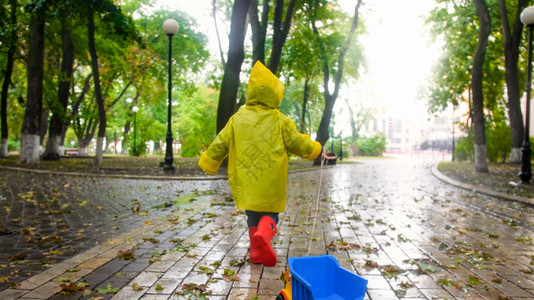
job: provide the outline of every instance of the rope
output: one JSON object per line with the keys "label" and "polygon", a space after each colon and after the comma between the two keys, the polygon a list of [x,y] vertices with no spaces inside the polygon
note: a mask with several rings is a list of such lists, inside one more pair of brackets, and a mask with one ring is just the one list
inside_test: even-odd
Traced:
{"label": "rope", "polygon": [[327,160],[326,156],[321,159],[320,170],[320,174],[318,190],[314,215],[311,234],[310,237],[311,239],[308,247],[307,254],[311,253],[310,252],[310,248],[313,241],[313,239],[316,223],[317,216],[319,203],[320,200],[322,183],[323,171],[324,162]]}

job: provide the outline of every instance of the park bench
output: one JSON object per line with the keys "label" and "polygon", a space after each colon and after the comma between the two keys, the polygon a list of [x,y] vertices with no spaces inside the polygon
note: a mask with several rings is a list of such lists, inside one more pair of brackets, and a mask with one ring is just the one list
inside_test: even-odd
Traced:
{"label": "park bench", "polygon": [[334,153],[327,153],[326,157],[325,155],[326,160],[326,164],[329,165],[335,165],[337,160],[337,155]]}
{"label": "park bench", "polygon": [[[337,155],[334,153],[327,153],[327,155],[323,158],[327,160],[324,163],[324,164],[329,165],[335,165],[337,160]],[[321,156],[313,160],[313,164],[314,166],[318,166],[321,165]]]}
{"label": "park bench", "polygon": [[70,155],[74,156],[78,155],[79,151],[79,149],[77,148],[65,148],[65,155],[68,156],[72,156]]}

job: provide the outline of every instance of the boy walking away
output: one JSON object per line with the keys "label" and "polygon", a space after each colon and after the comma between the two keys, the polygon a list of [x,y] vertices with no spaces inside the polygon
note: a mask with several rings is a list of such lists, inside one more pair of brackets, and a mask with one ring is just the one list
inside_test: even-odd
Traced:
{"label": "boy walking away", "polygon": [[252,69],[248,83],[246,105],[242,107],[234,114],[209,147],[201,156],[198,164],[203,171],[211,175],[215,175],[224,159],[228,156],[228,171],[229,185],[238,209],[245,210],[250,240],[250,259],[252,263],[262,264],[267,267],[273,267],[278,260],[270,242],[277,231],[278,213],[285,211],[287,182],[288,152],[306,159],[316,159],[323,151],[320,143],[311,140],[309,136],[297,132],[294,122],[277,109],[282,101],[285,85],[258,60]]}

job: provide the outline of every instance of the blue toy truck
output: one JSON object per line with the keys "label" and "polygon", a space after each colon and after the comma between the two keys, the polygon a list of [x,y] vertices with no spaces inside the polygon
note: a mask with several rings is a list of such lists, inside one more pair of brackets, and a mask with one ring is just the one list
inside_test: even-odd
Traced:
{"label": "blue toy truck", "polygon": [[319,256],[297,257],[288,259],[288,267],[284,275],[286,284],[285,288],[281,290],[276,300],[360,300],[364,298],[367,284],[367,280],[345,269],[340,267],[338,262],[332,255],[323,255]]}

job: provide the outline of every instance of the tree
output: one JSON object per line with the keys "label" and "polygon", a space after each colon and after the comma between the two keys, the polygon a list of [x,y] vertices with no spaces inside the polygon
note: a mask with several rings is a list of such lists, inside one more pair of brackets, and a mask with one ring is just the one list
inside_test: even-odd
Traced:
{"label": "tree", "polygon": [[[337,61],[333,64],[329,59],[327,53],[332,53],[330,49],[326,49],[326,44],[321,35],[317,26],[317,15],[319,8],[319,1],[316,1],[314,7],[311,25],[316,38],[321,55],[320,57],[323,67],[323,73],[324,77],[323,84],[325,103],[324,113],[321,120],[317,133],[316,141],[320,142],[323,146],[329,138],[329,132],[328,130],[332,113],[333,107],[338,96],[345,65],[345,56],[356,35],[356,29],[358,25],[359,15],[359,9],[362,3],[362,0],[358,0],[355,7],[349,34],[348,35],[343,46],[338,49],[334,49],[333,53],[337,53]],[[333,72],[334,87],[332,92],[330,92],[330,72]]]}
{"label": "tree", "polygon": [[351,105],[348,98],[345,98],[345,102],[349,110],[350,121],[351,131],[351,151],[353,156],[357,155],[356,143],[359,137],[359,133],[362,127],[370,121],[373,120],[372,112],[377,110],[370,105],[367,105],[362,102],[359,102],[355,105]]}
{"label": "tree", "polygon": [[509,15],[507,7],[506,0],[499,0],[499,8],[501,20],[503,37],[504,37],[504,48],[507,92],[508,98],[508,112],[511,131],[511,136],[512,150],[510,158],[510,162],[517,163],[521,162],[521,150],[524,132],[523,120],[521,111],[520,100],[522,92],[519,83],[519,73],[518,66],[520,45],[523,29],[523,25],[520,19],[521,12],[526,5],[528,1],[524,0],[517,0],[513,13],[512,24],[510,24]]}
{"label": "tree", "polygon": [[[286,6],[285,0],[275,0],[274,13],[272,23],[272,45],[270,58],[267,67],[276,75],[281,58],[282,50],[287,38],[291,25],[293,14],[295,8],[296,0],[290,0]],[[266,42],[267,33],[269,21],[270,3],[268,0],[264,0],[261,11],[257,10],[259,5],[258,0],[252,0],[249,8],[250,22],[252,30],[253,57],[253,62],[260,61],[265,64]],[[259,15],[261,12],[261,20]]]}
{"label": "tree", "polygon": [[52,108],[52,116],[50,122],[48,140],[45,151],[42,158],[45,160],[59,160],[60,154],[60,146],[62,146],[63,136],[63,125],[66,120],[67,107],[70,94],[70,87],[73,73],[74,55],[74,46],[72,34],[71,13],[71,8],[72,3],[66,3],[63,7],[64,11],[60,12],[61,17],[62,59],[60,73],[58,77],[58,89],[57,100]]}
{"label": "tree", "polygon": [[[487,44],[482,71],[482,94],[484,95],[483,112],[495,111],[495,105],[507,104],[508,117],[507,121],[511,128],[511,141],[513,150],[510,158],[511,162],[517,161],[522,143],[523,124],[519,99],[522,93],[520,86],[524,74],[518,63],[523,30],[523,26],[519,20],[519,14],[526,4],[526,0],[499,0],[486,3],[490,18],[490,37]],[[441,58],[439,68],[434,73],[434,85],[429,95],[429,111],[434,112],[444,109],[450,101],[454,105],[461,101],[471,102],[471,80],[473,61],[479,28],[478,20],[474,17],[478,16],[477,7],[470,1],[448,0],[437,0],[441,5],[434,9],[431,15],[427,20],[433,23],[433,32],[443,38],[446,44],[444,54]],[[475,105],[470,103],[471,110],[467,120],[474,119],[474,113]],[[502,93],[506,89],[507,97]],[[488,123],[484,126],[494,126]],[[485,118],[486,122],[491,119]]]}
{"label": "tree", "polygon": [[244,57],[244,44],[246,21],[247,13],[251,0],[235,0],[232,11],[230,35],[229,36],[229,43],[228,58],[224,70],[223,80],[222,80],[217,113],[217,132],[221,131],[235,110],[238,88],[240,83],[239,76],[241,72],[241,68]]}
{"label": "tree", "polygon": [[30,35],[27,68],[27,101],[25,110],[24,119],[21,130],[21,148],[19,161],[23,163],[34,163],[39,161],[39,148],[40,144],[39,139],[39,133],[41,117],[43,94],[44,56],[46,13],[48,8],[48,3],[45,1],[36,1],[29,3],[26,7],[26,12],[30,14]]}
{"label": "tree", "polygon": [[221,60],[221,65],[224,70],[226,63],[224,56],[224,53],[222,47],[219,31],[216,14],[217,10],[216,0],[212,0],[212,15],[214,23],[215,30],[217,38],[219,49],[219,53]]}
{"label": "tree", "polygon": [[483,69],[485,56],[488,45],[488,41],[491,30],[491,23],[489,11],[485,0],[474,0],[474,2],[479,20],[479,27],[478,42],[475,54],[474,53],[471,76],[472,76],[471,82],[473,97],[473,116],[475,136],[475,168],[477,172],[489,172],[487,164],[487,155],[485,131],[484,106],[483,81]]}
{"label": "tree", "polygon": [[8,46],[6,68],[4,74],[4,78],[2,86],[0,105],[1,131],[1,136],[0,157],[8,157],[8,132],[7,111],[8,95],[12,72],[13,72],[14,60],[17,42],[17,32],[16,28],[17,24],[17,13],[18,7],[17,0],[10,0],[9,3],[10,11],[8,20],[10,22],[1,26],[8,29],[6,38]]}
{"label": "tree", "polygon": [[[300,108],[295,109],[300,112],[295,119],[299,127],[300,133],[310,133],[316,130],[316,125],[311,129],[310,110],[311,106],[315,104],[319,105],[319,93],[316,82],[320,80],[321,69],[322,65],[320,59],[312,59],[320,56],[317,46],[314,39],[314,34],[311,28],[309,18],[297,14],[295,16],[294,29],[284,47],[280,67],[280,72],[285,78],[289,78],[287,90],[291,90],[292,85],[298,85],[300,90],[298,95],[286,97],[290,99],[298,99],[301,101],[294,101],[299,103]],[[303,13],[306,10],[298,10]],[[288,95],[286,90],[286,96]]]}
{"label": "tree", "polygon": [[96,51],[94,33],[95,29],[94,22],[94,1],[90,1],[88,4],[88,36],[89,50],[91,58],[91,66],[93,75],[95,96],[99,114],[99,127],[97,139],[96,153],[94,163],[97,167],[101,165],[103,156],[103,146],[106,130],[106,113],[100,85],[98,58]]}
{"label": "tree", "polygon": [[443,39],[445,45],[443,50],[444,52],[440,58],[433,71],[432,82],[426,96],[428,100],[428,109],[430,113],[436,113],[445,109],[449,104],[456,105],[460,102],[465,101],[469,101],[465,96],[470,97],[470,82],[472,62],[472,57],[476,44],[475,38],[478,27],[473,17],[476,13],[469,1],[442,0],[437,2],[441,4],[432,11],[426,21],[431,24],[431,32],[435,38],[439,37]]}
{"label": "tree", "polygon": [[216,111],[217,103],[217,95],[214,90],[201,86],[198,90],[191,96],[181,103],[178,109],[179,118],[176,119],[176,127],[179,133],[179,138],[181,142],[181,155],[184,157],[198,157],[203,149],[208,147],[213,140],[214,136],[212,131],[205,130],[206,128],[215,127],[215,121],[213,116]]}

